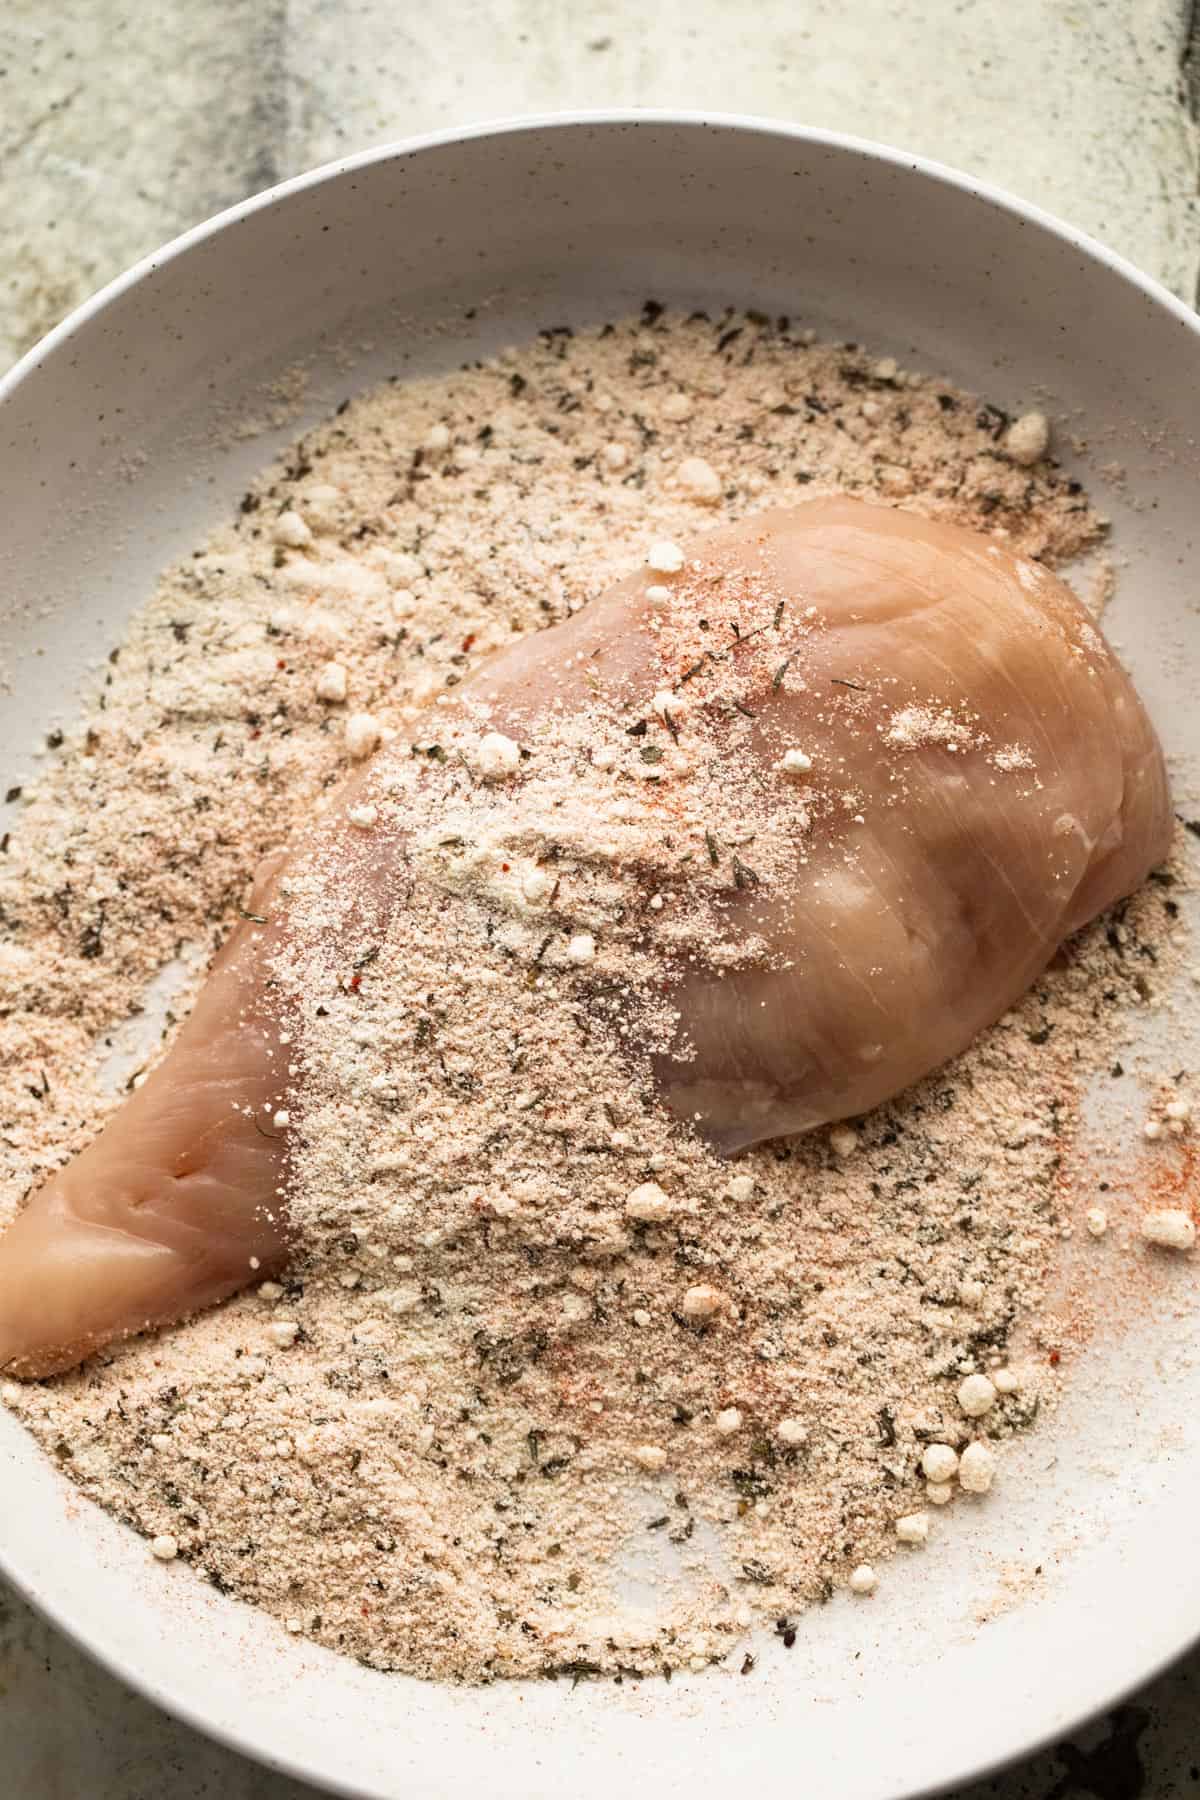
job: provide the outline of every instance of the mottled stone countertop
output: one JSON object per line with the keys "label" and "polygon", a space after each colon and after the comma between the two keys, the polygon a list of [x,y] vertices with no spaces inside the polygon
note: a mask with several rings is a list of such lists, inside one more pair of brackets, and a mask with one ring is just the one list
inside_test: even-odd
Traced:
{"label": "mottled stone countertop", "polygon": [[[738,9],[719,0],[662,0],[648,8],[622,0],[453,0],[424,9],[384,0],[211,0],[143,7],[126,0],[7,0],[0,12],[0,370],[108,278],[188,225],[272,182],[349,151],[469,120],[564,108],[641,105],[752,112],[855,132],[937,157],[1013,189],[1104,239],[1194,303],[1200,262],[1200,18],[1194,0],[765,0]],[[0,1794],[12,1800],[296,1800],[314,1790],[261,1770],[168,1719],[100,1671],[0,1585]],[[1165,1799],[1200,1791],[1199,1652],[1100,1723],[957,1800]]]}

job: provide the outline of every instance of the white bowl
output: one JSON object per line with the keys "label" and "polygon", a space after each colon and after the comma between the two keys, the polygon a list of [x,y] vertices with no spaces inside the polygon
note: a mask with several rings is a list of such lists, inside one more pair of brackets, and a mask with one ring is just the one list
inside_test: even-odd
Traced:
{"label": "white bowl", "polygon": [[[109,648],[162,565],[195,543],[277,446],[350,392],[393,372],[428,371],[527,337],[540,325],[620,315],[652,295],[669,303],[755,305],[871,345],[1011,406],[1039,401],[1093,446],[1087,480],[1114,519],[1125,566],[1113,626],[1169,746],[1181,795],[1196,742],[1194,676],[1200,330],[1191,314],[1115,257],[1031,209],[931,164],[853,141],[746,120],[637,114],[534,121],[441,135],[330,166],[234,208],[131,271],[57,329],[0,386],[0,650],[14,677],[0,704],[6,780],[19,781],[24,750],[67,709],[89,663]],[[752,1679],[714,1673],[640,1688],[545,1683],[460,1690],[378,1675],[283,1634],[275,1624],[204,1587],[184,1568],[151,1566],[142,1542],[79,1499],[9,1416],[0,1417],[0,1559],[28,1597],[99,1659],[163,1706],[255,1757],[349,1795],[608,1799],[615,1786],[650,1782],[662,1798],[753,1781],[797,1783],[840,1800],[892,1800],[965,1779],[1072,1726],[1183,1650],[1200,1628],[1200,1561],[1191,1553],[1200,1470],[1199,1341],[1191,1271],[1180,1270],[1181,1306],[1088,1364],[1062,1414],[1006,1457],[1003,1491],[969,1518],[949,1520],[929,1554],[896,1559],[872,1602],[839,1601],[803,1618],[795,1650],[764,1654]],[[1027,1599],[981,1629],[972,1620],[1006,1556],[1043,1569]],[[308,374],[301,413],[248,442],[231,428],[249,413],[270,414],[272,383],[301,362]]]}

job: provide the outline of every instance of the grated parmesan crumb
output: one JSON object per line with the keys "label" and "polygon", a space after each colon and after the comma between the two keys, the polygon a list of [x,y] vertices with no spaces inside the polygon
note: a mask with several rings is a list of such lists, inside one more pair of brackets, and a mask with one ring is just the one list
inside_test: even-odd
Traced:
{"label": "grated parmesan crumb", "polygon": [[684,556],[679,546],[672,541],[663,539],[653,543],[647,553],[646,560],[647,566],[658,573],[676,573],[683,568]]}
{"label": "grated parmesan crumb", "polygon": [[1038,463],[1047,453],[1050,445],[1050,427],[1045,415],[1035,410],[1021,416],[1009,427],[1004,439],[1004,448],[1013,461],[1024,468]]}
{"label": "grated parmesan crumb", "polygon": [[345,722],[345,741],[347,750],[353,759],[362,760],[373,754],[380,742],[381,728],[378,720],[371,713],[363,711],[350,715]]}
{"label": "grated parmesan crumb", "polygon": [[1190,1251],[1196,1242],[1196,1229],[1190,1214],[1180,1209],[1164,1208],[1151,1211],[1143,1216],[1140,1227],[1142,1237],[1150,1245],[1175,1251]]}
{"label": "grated parmesan crumb", "polygon": [[929,1518],[926,1512],[918,1512],[896,1518],[895,1525],[896,1536],[901,1543],[912,1546],[922,1545],[927,1541],[929,1532]]}

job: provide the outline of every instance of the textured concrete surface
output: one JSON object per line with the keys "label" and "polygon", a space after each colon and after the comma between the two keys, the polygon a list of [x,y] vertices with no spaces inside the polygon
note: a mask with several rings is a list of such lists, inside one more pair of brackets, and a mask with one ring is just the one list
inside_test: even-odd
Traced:
{"label": "textured concrete surface", "polygon": [[1191,297],[1200,261],[1195,136],[1183,70],[1192,0],[760,0],[741,10],[716,0],[605,0],[586,7],[563,0],[445,0],[441,7],[397,5],[395,0],[198,0],[150,9],[119,0],[6,0],[0,18],[0,365],[24,349],[94,288],[178,231],[256,189],[333,156],[418,131],[499,115],[576,106],[646,105],[751,111],[856,132],[938,157],[1009,186],[1102,237]]}
{"label": "textured concrete surface", "polygon": [[[1194,301],[1200,260],[1198,173],[1200,37],[1193,0],[764,0],[738,10],[722,0],[601,0],[446,0],[437,8],[377,0],[190,0],[151,8],[112,0],[6,0],[0,8],[0,369],[96,287],[188,225],[270,183],[328,158],[414,132],[487,117],[578,106],[647,105],[758,112],[855,132],[941,158],[1013,189],[1092,231]],[[174,1723],[112,1681],[0,1587],[0,1795],[5,1800],[297,1800],[314,1791],[260,1770]],[[1199,1654],[1089,1730],[956,1800],[1168,1800],[1200,1792]]]}

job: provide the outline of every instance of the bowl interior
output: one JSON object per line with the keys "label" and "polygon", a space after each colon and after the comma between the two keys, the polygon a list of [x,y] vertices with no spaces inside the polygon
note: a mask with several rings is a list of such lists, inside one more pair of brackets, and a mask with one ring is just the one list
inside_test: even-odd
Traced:
{"label": "bowl interior", "polygon": [[[647,296],[683,306],[757,305],[944,375],[1010,408],[1037,403],[1053,413],[1113,523],[1122,573],[1109,625],[1164,734],[1182,811],[1193,794],[1200,727],[1189,699],[1200,635],[1194,600],[1200,333],[1184,312],[1087,246],[935,169],[826,138],[767,127],[642,116],[472,133],[348,163],[251,203],[140,270],[42,346],[0,393],[0,667],[0,736],[7,787],[32,773],[27,747],[74,712],[80,690],[166,562],[193,545],[279,445],[351,393],[387,375],[428,372],[530,337],[541,325],[592,322],[636,309]],[[148,1567],[144,1546],[66,1486],[11,1418],[0,1414],[3,1563],[14,1580],[90,1649],[163,1704],[253,1754],[346,1793],[444,1795],[478,1784],[497,1796],[599,1795],[649,1769],[664,1795],[746,1774],[806,1775],[822,1793],[882,1800],[960,1780],[1071,1725],[1183,1647],[1200,1627],[1200,1568],[1186,1555],[1200,1470],[1193,1274],[1181,1267],[1171,1305],[1092,1361],[1057,1418],[1005,1456],[1003,1493],[941,1534],[935,1553],[897,1560],[872,1603],[839,1600],[804,1619],[792,1653],[762,1655],[753,1680],[720,1674],[624,1688],[560,1683],[459,1691],[376,1674],[296,1640],[175,1568]],[[1038,1569],[1020,1606],[993,1608],[1004,1568]],[[1176,1061],[1187,1014],[1171,1021]]]}

